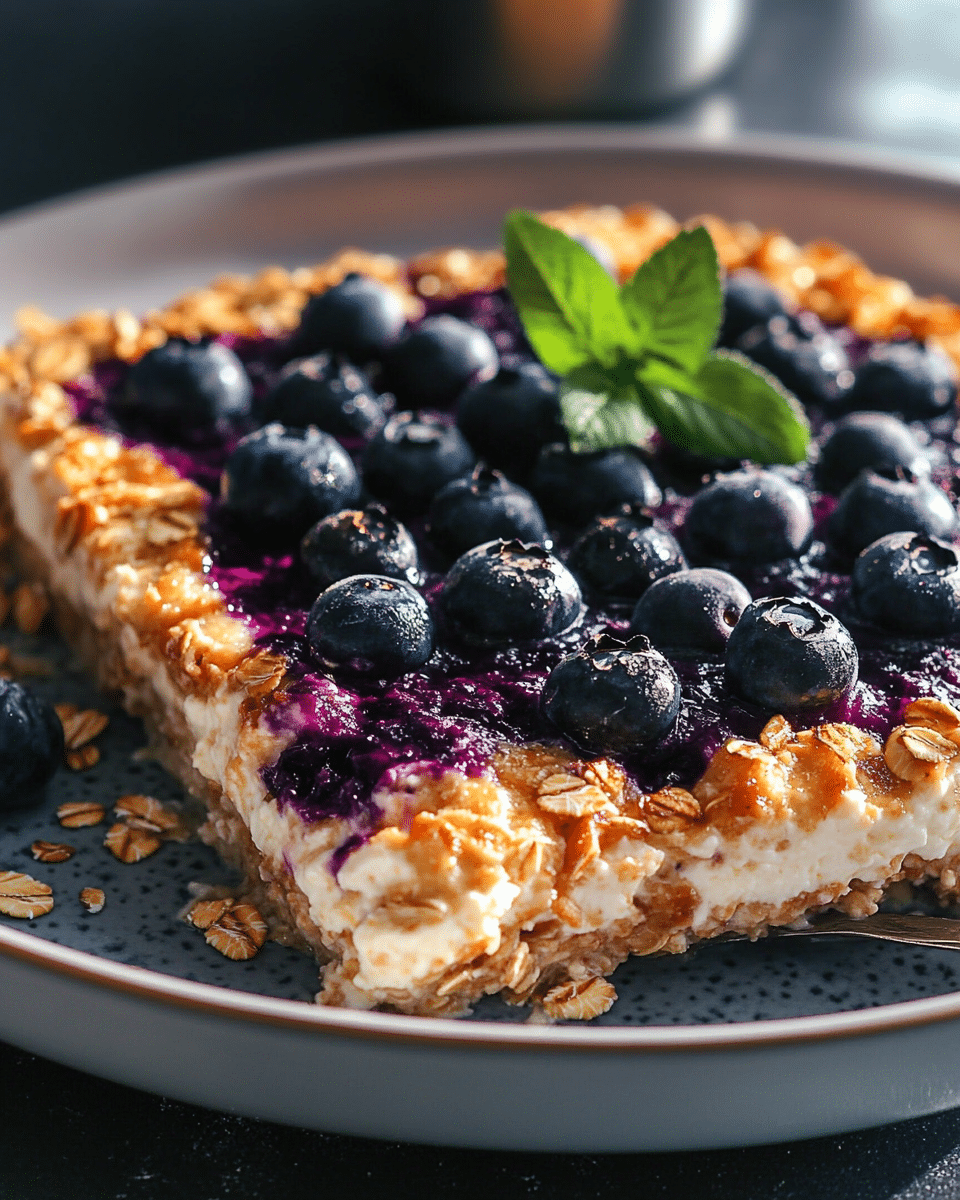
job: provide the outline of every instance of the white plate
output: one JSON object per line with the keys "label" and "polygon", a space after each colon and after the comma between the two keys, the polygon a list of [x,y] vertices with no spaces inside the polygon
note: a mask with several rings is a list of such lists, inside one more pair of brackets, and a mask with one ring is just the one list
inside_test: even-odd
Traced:
{"label": "white plate", "polygon": [[[181,977],[199,972],[169,962],[142,924],[133,924],[125,949],[101,943],[92,921],[26,929],[0,924],[0,1035],[27,1049],[107,1077],[212,1107],[339,1132],[470,1146],[583,1151],[711,1147],[815,1136],[936,1111],[960,1103],[960,1002],[948,957],[889,956],[869,959],[816,947],[779,961],[763,948],[745,948],[750,957],[700,967],[650,962],[626,971],[636,1001],[609,1025],[545,1028],[493,1020],[458,1022],[332,1010],[273,996],[254,974],[228,988]],[[504,212],[513,206],[555,207],[577,202],[656,203],[683,217],[706,211],[780,227],[795,238],[828,237],[862,252],[875,268],[908,278],[921,292],[960,291],[960,176],[926,167],[899,167],[823,146],[747,143],[718,148],[664,132],[584,126],[398,138],[276,154],[170,175],[43,207],[0,224],[0,322],[27,301],[59,314],[97,305],[144,308],[223,271],[316,261],[346,243],[403,253],[447,243],[492,245]],[[825,977],[838,981],[828,1000],[795,997]],[[36,836],[9,824],[4,855]],[[673,1023],[636,1025],[662,1010]],[[735,977],[741,994],[721,995]],[[170,939],[190,937],[185,927],[174,927]],[[698,1006],[717,986],[716,1003]]]}

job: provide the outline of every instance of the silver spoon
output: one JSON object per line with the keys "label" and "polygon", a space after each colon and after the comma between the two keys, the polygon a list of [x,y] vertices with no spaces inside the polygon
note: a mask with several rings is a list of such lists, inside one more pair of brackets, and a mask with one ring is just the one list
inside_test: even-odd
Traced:
{"label": "silver spoon", "polygon": [[[769,929],[768,935],[772,937],[792,937],[807,938],[819,936],[847,936],[871,938],[911,945],[926,946],[947,950],[960,950],[960,920],[923,914],[891,913],[878,912],[868,917],[855,919],[841,914],[816,917],[810,924],[802,928],[776,927]],[[743,940],[747,935],[733,935],[728,939],[722,936],[719,940]]]}

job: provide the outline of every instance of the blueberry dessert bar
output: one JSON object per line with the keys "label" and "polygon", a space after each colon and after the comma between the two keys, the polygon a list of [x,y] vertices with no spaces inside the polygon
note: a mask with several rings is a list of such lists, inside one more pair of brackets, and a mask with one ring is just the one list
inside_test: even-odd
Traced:
{"label": "blueberry dessert bar", "polygon": [[507,219],[504,253],[449,249],[403,262],[350,249],[316,268],[223,278],[155,313],[88,312],[62,323],[25,309],[17,340],[0,355],[0,461],[21,570],[48,587],[62,631],[150,729],[157,752],[209,810],[203,836],[243,871],[276,936],[314,952],[322,965],[321,1002],[425,1014],[462,1014],[486,992],[535,1003],[551,1018],[592,1018],[616,998],[607,976],[630,953],[675,952],[729,930],[756,936],[830,906],[865,916],[893,880],[930,880],[944,898],[960,892],[960,580],[955,370],[960,358],[960,308],[875,274],[845,249],[703,217],[683,229],[658,209],[586,208]]}

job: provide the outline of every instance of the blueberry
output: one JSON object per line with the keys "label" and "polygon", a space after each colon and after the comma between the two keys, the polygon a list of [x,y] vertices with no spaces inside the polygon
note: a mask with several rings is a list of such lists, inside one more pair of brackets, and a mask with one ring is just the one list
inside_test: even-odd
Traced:
{"label": "blueberry", "polygon": [[387,355],[384,364],[388,383],[400,403],[409,407],[447,407],[470,385],[494,377],[499,367],[498,353],[492,340],[482,329],[446,314],[426,318],[406,335]]}
{"label": "blueberry", "polygon": [[307,635],[312,652],[327,665],[387,676],[397,675],[423,666],[432,655],[434,642],[433,622],[427,604],[415,588],[405,581],[375,575],[363,574],[348,577],[333,584],[320,594],[309,611]]}
{"label": "blueberry", "polygon": [[852,595],[858,611],[863,618],[889,630],[922,637],[933,637],[960,632],[960,556],[955,546],[921,533],[900,531],[880,538],[861,553],[855,562],[852,574]]}
{"label": "blueberry", "polygon": [[817,485],[826,492],[838,494],[864,469],[884,470],[900,468],[915,475],[929,474],[929,463],[909,427],[891,415],[874,412],[857,412],[842,418],[822,444],[814,472]]}
{"label": "blueberry", "polygon": [[549,534],[539,506],[527,491],[507,481],[500,472],[478,466],[471,474],[452,481],[440,490],[432,499],[427,520],[427,534],[436,547],[451,558],[457,557],[473,547],[497,539],[521,541],[549,545]]}
{"label": "blueberry", "polygon": [[803,403],[835,406],[846,396],[853,384],[854,377],[846,351],[837,339],[826,331],[817,333],[812,337],[805,336],[799,325],[785,317],[774,317],[765,325],[749,330],[737,340],[735,347],[772,374]]}
{"label": "blueberry", "polygon": [[842,552],[853,556],[884,535],[905,529],[936,537],[950,538],[957,530],[957,515],[945,492],[929,479],[891,478],[872,471],[863,471],[842,493],[829,522],[829,536],[833,545]]}
{"label": "blueberry", "polygon": [[216,342],[192,342],[171,338],[166,343],[147,352],[129,371],[125,391],[117,398],[116,407],[121,417],[128,417],[164,435],[190,438],[212,434],[240,422],[249,414],[252,401],[252,386],[241,362],[232,350]]}
{"label": "blueberry", "polygon": [[513,367],[503,367],[494,378],[473,385],[462,394],[458,403],[457,424],[478,455],[490,465],[503,470],[509,475],[523,477],[533,468],[542,446],[562,438],[557,385],[541,364],[530,362]]}
{"label": "blueberry", "polygon": [[573,544],[568,557],[568,566],[584,587],[598,597],[633,602],[656,580],[671,573],[684,570],[686,563],[680,546],[670,532],[656,525],[645,512],[625,505],[617,515],[596,518]]}
{"label": "blueberry", "polygon": [[635,450],[627,447],[587,453],[575,453],[563,444],[553,444],[544,448],[535,467],[531,481],[531,489],[547,514],[572,525],[582,525],[597,515],[611,512],[624,503],[651,508],[661,503],[662,495],[652,475]]}
{"label": "blueberry", "polygon": [[629,629],[631,633],[645,634],[656,646],[678,653],[722,652],[743,611],[751,602],[751,595],[739,580],[726,572],[709,568],[697,568],[670,575],[656,581],[641,597],[634,608]]}
{"label": "blueberry", "polygon": [[351,459],[335,439],[315,428],[295,429],[272,423],[242,438],[226,462],[221,478],[221,495],[225,509],[241,524],[245,532],[256,538],[266,537],[285,543],[298,539],[318,520],[351,504],[359,495],[359,481]]}
{"label": "blueberry", "polygon": [[732,689],[741,696],[767,710],[777,712],[822,708],[836,701],[853,688],[858,678],[859,661],[857,650],[849,631],[838,619],[819,605],[806,598],[774,597],[753,602],[743,611],[728,640],[726,658],[727,679]]}
{"label": "blueberry", "polygon": [[261,416],[264,423],[276,421],[288,426],[302,428],[312,425],[339,438],[355,438],[370,437],[382,427],[388,416],[384,398],[376,393],[364,373],[341,358],[328,354],[293,361],[284,368],[275,386],[262,403]]}
{"label": "blueberry", "polygon": [[379,504],[370,504],[361,510],[345,510],[330,514],[312,527],[301,542],[301,558],[313,578],[324,588],[351,575],[369,574],[407,580],[414,585],[420,581],[419,561],[417,547],[408,530]]}
{"label": "blueberry", "polygon": [[363,363],[381,358],[386,351],[400,336],[406,323],[403,301],[395,291],[375,279],[351,272],[341,282],[309,300],[303,312],[294,343],[302,353],[329,351],[344,355],[356,363]]}
{"label": "blueberry", "polygon": [[0,810],[4,811],[39,804],[44,797],[45,786],[63,760],[64,742],[62,725],[56,713],[48,703],[18,683],[0,678]]}
{"label": "blueberry", "polygon": [[575,654],[561,660],[548,677],[543,689],[541,704],[544,714],[570,739],[591,752],[627,751],[659,738],[674,725],[679,711],[680,687],[676,673],[668,661],[641,635],[624,642],[606,632],[593,637]]}
{"label": "blueberry", "polygon": [[799,556],[809,545],[813,532],[813,516],[806,493],[775,471],[748,468],[717,478],[696,495],[685,519],[683,537],[687,551],[695,562],[764,563]]}
{"label": "blueberry", "polygon": [[519,542],[496,540],[469,550],[454,563],[444,581],[439,596],[439,604],[449,630],[462,641],[477,645],[499,647],[549,638],[566,632],[582,618],[584,608],[578,583],[562,563],[541,547],[525,545]]}
{"label": "blueberry", "polygon": [[785,296],[760,274],[750,269],[742,269],[729,273],[724,284],[724,303],[722,323],[717,341],[719,346],[732,347],[741,336],[754,327],[765,325],[772,317],[788,316],[792,309]]}
{"label": "blueberry", "polygon": [[907,420],[932,418],[952,408],[957,398],[956,371],[950,358],[938,347],[907,341],[903,342],[874,343],[856,373],[856,380],[847,400],[851,407],[897,413]]}
{"label": "blueberry", "polygon": [[415,515],[425,512],[432,498],[445,484],[469,471],[475,464],[475,456],[463,436],[455,427],[427,415],[402,412],[393,416],[369,444],[363,462],[364,481],[373,495],[404,514]]}

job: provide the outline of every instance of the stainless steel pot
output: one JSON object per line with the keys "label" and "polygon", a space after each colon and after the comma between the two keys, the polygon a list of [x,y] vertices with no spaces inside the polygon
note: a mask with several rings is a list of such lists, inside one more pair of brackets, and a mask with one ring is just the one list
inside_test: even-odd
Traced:
{"label": "stainless steel pot", "polygon": [[393,15],[400,18],[403,35],[399,59],[404,77],[415,91],[458,115],[483,118],[622,115],[649,109],[681,98],[714,80],[732,61],[744,43],[754,8],[754,0],[409,0]]}

